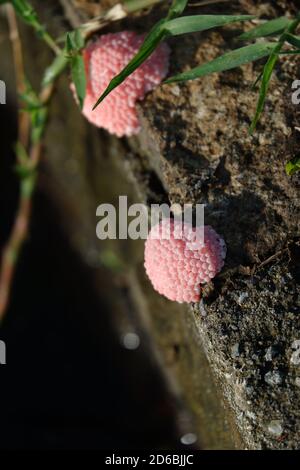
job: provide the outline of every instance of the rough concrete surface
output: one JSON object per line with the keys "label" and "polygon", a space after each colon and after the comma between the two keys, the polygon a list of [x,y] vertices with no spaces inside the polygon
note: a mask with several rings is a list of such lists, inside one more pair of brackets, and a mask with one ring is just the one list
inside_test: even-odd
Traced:
{"label": "rough concrete surface", "polygon": [[[226,240],[228,251],[225,268],[208,293],[204,294],[201,302],[190,309],[185,325],[188,336],[192,332],[187,325],[191,321],[197,333],[199,346],[204,348],[215,376],[223,391],[226,406],[232,411],[246,448],[294,449],[299,447],[300,364],[298,364],[299,314],[299,176],[288,177],[284,170],[284,164],[298,152],[300,139],[299,124],[299,108],[291,103],[291,82],[300,76],[299,61],[284,57],[280,60],[270,87],[265,110],[254,136],[249,136],[248,128],[255,111],[257,92],[249,90],[261,70],[262,62],[181,84],[165,85],[150,94],[140,106],[142,130],[138,137],[129,140],[130,151],[124,164],[142,199],[150,202],[165,201],[185,203],[205,203],[206,223],[213,225]],[[185,70],[237,46],[233,38],[243,29],[250,29],[248,24],[231,26],[207,33],[190,35],[168,41],[172,49],[170,74]],[[228,5],[216,5],[192,11],[199,13],[248,13],[267,18],[296,12],[295,2],[264,2],[242,0]],[[164,318],[173,310],[166,302]]]}
{"label": "rough concrete surface", "polygon": [[[225,268],[206,297],[191,309],[199,334],[199,338],[234,415],[246,446],[250,448],[293,449],[299,448],[300,427],[299,414],[300,397],[299,380],[300,370],[299,351],[300,327],[299,292],[299,176],[288,177],[284,170],[285,163],[299,152],[299,108],[291,103],[291,84],[300,74],[299,60],[280,60],[271,84],[263,116],[254,135],[248,135],[248,127],[255,110],[257,93],[249,90],[261,68],[261,63],[252,64],[224,73],[189,82],[162,86],[146,98],[140,109],[143,131],[131,144],[135,151],[147,159],[149,167],[157,174],[170,201],[184,203],[205,203],[205,222],[214,226],[225,238],[228,250]],[[234,46],[232,38],[239,29],[236,25],[206,34],[188,36],[179,41],[172,41],[172,74],[213,58]],[[223,6],[221,11],[259,14],[267,17],[293,10],[293,2],[261,2],[243,1],[234,8]]]}

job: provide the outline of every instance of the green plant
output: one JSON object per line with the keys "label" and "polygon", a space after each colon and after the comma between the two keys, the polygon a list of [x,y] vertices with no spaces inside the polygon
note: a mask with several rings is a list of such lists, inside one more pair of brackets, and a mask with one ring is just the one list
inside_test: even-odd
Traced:
{"label": "green plant", "polygon": [[[238,41],[250,41],[262,38],[273,37],[273,41],[261,41],[235,49],[207,63],[167,79],[165,83],[177,82],[191,80],[213,73],[225,71],[268,56],[267,61],[261,74],[256,81],[255,86],[260,83],[259,97],[255,114],[250,127],[250,134],[254,131],[263,110],[270,81],[276,64],[281,54],[300,54],[300,38],[294,34],[300,22],[300,11],[294,19],[283,17],[268,21],[239,36]],[[187,0],[173,0],[167,16],[155,25],[147,36],[139,51],[127,66],[116,76],[112,80],[106,89],[96,102],[94,108],[98,106],[109,93],[118,86],[145,61],[162,40],[169,36],[173,36],[202,31],[239,21],[244,21],[254,19],[250,16],[198,15],[179,17],[183,12],[187,4]],[[288,50],[284,48],[285,44],[289,46]],[[295,50],[290,50],[291,46]]]}

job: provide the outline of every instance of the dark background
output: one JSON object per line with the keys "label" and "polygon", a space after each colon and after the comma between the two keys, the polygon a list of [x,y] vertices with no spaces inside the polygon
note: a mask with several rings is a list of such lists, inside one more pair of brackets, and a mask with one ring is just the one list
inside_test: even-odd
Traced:
{"label": "dark background", "polygon": [[[60,228],[55,211],[42,192],[38,190],[34,202],[34,210],[29,237],[22,253],[15,280],[9,310],[0,331],[0,338],[6,342],[7,352],[7,365],[0,366],[0,449],[33,448],[176,448],[179,442],[175,422],[175,406],[154,366],[141,347],[134,351],[127,350],[122,346],[110,320],[110,305],[94,290],[89,273],[80,263],[71,249]],[[16,115],[7,106],[0,106],[1,149],[0,170],[0,244],[5,243],[11,227],[17,202],[18,182],[13,170],[14,158],[12,147],[16,137]]]}

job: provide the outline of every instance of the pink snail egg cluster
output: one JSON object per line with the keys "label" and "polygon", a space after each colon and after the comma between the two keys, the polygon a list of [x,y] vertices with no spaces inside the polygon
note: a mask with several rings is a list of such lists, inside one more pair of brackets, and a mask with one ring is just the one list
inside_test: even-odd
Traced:
{"label": "pink snail egg cluster", "polygon": [[87,82],[86,95],[83,106],[83,115],[94,125],[103,128],[119,137],[137,134],[140,129],[140,125],[136,108],[136,101],[143,99],[146,93],[154,89],[167,75],[169,64],[169,47],[165,44],[161,44],[145,62],[119,86],[108,95],[96,109],[92,110],[97,100],[105,90],[112,78],[120,72],[129,62],[138,51],[144,40],[144,35],[138,35],[134,32],[127,31],[117,33],[101,35],[95,42],[90,44],[84,51],[84,58],[86,70]]}
{"label": "pink snail egg cluster", "polygon": [[[153,227],[150,232],[146,241],[145,248],[145,266],[146,272],[153,285],[154,289],[169,299],[180,303],[185,302],[198,302],[200,299],[200,285],[209,282],[223,267],[226,254],[226,246],[224,241],[215,231],[211,226],[205,226],[201,228],[194,228],[189,224],[182,224],[181,221],[163,219],[158,226]],[[203,230],[202,236],[196,231]],[[170,231],[166,230],[169,223]]]}

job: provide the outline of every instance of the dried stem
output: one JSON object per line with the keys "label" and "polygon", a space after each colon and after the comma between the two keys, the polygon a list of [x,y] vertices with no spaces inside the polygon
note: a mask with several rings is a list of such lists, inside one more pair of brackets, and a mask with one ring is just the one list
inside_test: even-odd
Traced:
{"label": "dried stem", "polygon": [[[41,140],[32,144],[29,154],[29,158],[26,166],[30,171],[30,175],[21,180],[20,190],[19,203],[13,227],[9,238],[3,251],[0,269],[0,324],[3,319],[8,305],[13,279],[20,251],[26,239],[32,210],[32,196],[35,190],[36,184],[36,177],[35,172],[40,161],[42,145]],[[43,88],[39,97],[42,104],[45,106],[51,97],[53,90],[53,83]]]}
{"label": "dried stem", "polygon": [[[19,203],[12,230],[8,240],[3,250],[0,268],[0,323],[3,319],[7,308],[16,266],[20,251],[27,236],[32,207],[32,195],[35,189],[36,183],[35,171],[39,163],[41,154],[41,142],[39,141],[31,145],[29,156],[26,166],[30,171],[30,175],[21,180],[20,188]],[[10,37],[12,42],[17,88],[20,93],[24,92],[25,86],[22,49],[20,41],[17,23],[14,10],[9,4],[7,7],[7,15],[10,31]],[[30,128],[30,118],[29,113],[22,112],[19,118],[19,136],[18,141],[26,148],[28,144]],[[46,105],[52,95],[53,89],[53,83],[43,87],[39,97],[41,105]]]}
{"label": "dried stem", "polygon": [[[17,90],[18,94],[24,93],[25,89],[25,78],[23,58],[22,47],[20,39],[16,16],[14,9],[12,5],[8,4],[6,7],[7,18],[9,27],[11,44],[12,44],[15,73]],[[19,114],[18,126],[19,140],[25,148],[28,144],[30,127],[30,118],[28,113],[20,111]]]}

